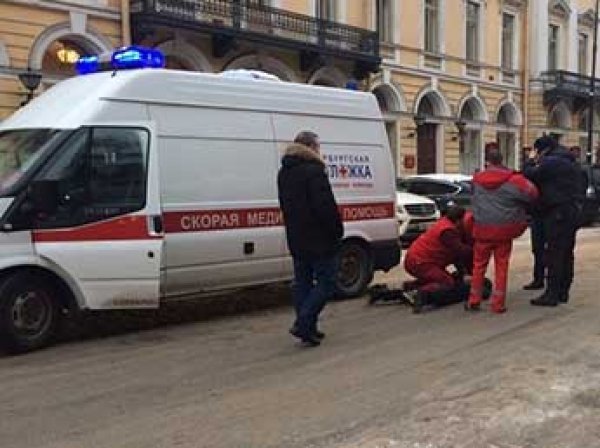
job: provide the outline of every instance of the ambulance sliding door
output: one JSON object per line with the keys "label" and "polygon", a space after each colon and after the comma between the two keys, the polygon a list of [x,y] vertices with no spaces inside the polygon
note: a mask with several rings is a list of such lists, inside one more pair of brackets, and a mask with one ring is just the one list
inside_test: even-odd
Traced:
{"label": "ambulance sliding door", "polygon": [[[226,288],[271,282],[281,279],[283,263],[281,249],[284,236],[283,225],[277,199],[276,177],[278,165],[269,113],[213,109],[191,109],[179,108],[177,114],[171,114],[169,108],[151,107],[151,112],[159,127],[163,213],[165,218],[166,242],[165,256],[166,264],[167,295],[176,296]],[[187,114],[200,118],[196,120],[177,119]]]}

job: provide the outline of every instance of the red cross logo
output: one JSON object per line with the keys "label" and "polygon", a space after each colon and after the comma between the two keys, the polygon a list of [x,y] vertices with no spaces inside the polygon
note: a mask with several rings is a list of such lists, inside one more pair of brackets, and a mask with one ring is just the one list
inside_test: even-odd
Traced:
{"label": "red cross logo", "polygon": [[339,172],[342,178],[344,178],[346,177],[348,172],[347,168],[343,165],[342,165],[339,170]]}

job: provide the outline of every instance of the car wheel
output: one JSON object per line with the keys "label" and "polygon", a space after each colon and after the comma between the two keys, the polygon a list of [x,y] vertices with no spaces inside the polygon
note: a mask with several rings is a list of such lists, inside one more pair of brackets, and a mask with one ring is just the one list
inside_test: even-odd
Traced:
{"label": "car wheel", "polygon": [[11,275],[5,278],[0,285],[0,344],[11,353],[21,353],[31,351],[47,345],[54,337],[60,316],[60,308],[57,300],[55,288],[45,280],[39,276],[32,273],[23,271]]}
{"label": "car wheel", "polygon": [[362,244],[356,241],[351,241],[343,244],[339,256],[339,262],[336,286],[338,295],[344,298],[358,297],[364,294],[373,277],[373,265],[371,256],[367,248]]}

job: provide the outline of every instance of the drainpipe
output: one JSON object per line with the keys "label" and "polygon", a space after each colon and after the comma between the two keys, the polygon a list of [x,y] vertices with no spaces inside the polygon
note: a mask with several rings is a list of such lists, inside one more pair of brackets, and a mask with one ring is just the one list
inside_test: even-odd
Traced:
{"label": "drainpipe", "polygon": [[586,154],[586,163],[591,166],[593,155],[593,136],[594,114],[596,82],[596,69],[598,45],[598,17],[600,1],[596,0],[594,15],[595,22],[594,31],[594,35],[591,76],[589,95],[588,126],[588,138]]}
{"label": "drainpipe", "polygon": [[131,45],[131,40],[130,17],[130,0],[121,0],[121,32],[122,42],[123,46]]}
{"label": "drainpipe", "polygon": [[[529,49],[530,41],[531,41],[529,33],[529,2],[526,2],[524,7],[523,24],[522,31],[523,35],[522,56],[523,58],[522,71],[523,101],[522,99],[523,109],[523,116],[521,134],[521,147],[528,146],[528,128],[529,108],[530,72]],[[519,161],[522,161],[522,149],[519,150],[520,156]]]}

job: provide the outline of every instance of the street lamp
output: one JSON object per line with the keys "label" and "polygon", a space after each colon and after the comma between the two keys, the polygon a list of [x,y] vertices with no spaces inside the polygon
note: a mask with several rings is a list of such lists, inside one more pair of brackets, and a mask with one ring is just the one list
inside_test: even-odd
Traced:
{"label": "street lamp", "polygon": [[455,125],[458,131],[459,143],[459,152],[462,153],[464,152],[464,139],[465,131],[467,124],[464,120],[459,120],[455,122]]}
{"label": "street lamp", "polygon": [[588,114],[589,112],[588,123],[588,135],[586,159],[587,164],[591,166],[592,162],[593,132],[595,93],[596,66],[598,43],[597,44],[598,31],[598,16],[600,0],[596,0],[594,15],[594,35],[593,46],[591,79],[590,84]]}
{"label": "street lamp", "polygon": [[455,122],[455,126],[457,127],[459,134],[459,135],[463,135],[465,132],[465,131],[467,124],[466,122],[462,120],[459,120]]}
{"label": "street lamp", "polygon": [[29,66],[26,72],[23,72],[18,75],[18,77],[23,86],[28,90],[27,97],[21,104],[21,107],[25,105],[33,99],[33,94],[35,90],[39,87],[41,81],[42,75],[36,72],[33,72]]}
{"label": "street lamp", "polygon": [[415,125],[418,127],[419,127],[425,124],[426,120],[426,116],[422,114],[417,114],[414,118]]}

